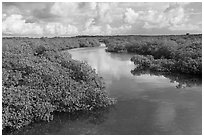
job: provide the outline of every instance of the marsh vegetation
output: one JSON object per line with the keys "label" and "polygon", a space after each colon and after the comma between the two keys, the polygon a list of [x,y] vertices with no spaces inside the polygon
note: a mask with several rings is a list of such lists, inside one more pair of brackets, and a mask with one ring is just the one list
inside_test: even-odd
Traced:
{"label": "marsh vegetation", "polygon": [[[202,79],[201,80],[202,68],[202,42],[201,35],[189,35],[175,36],[97,36],[93,37],[89,36],[66,38],[3,38],[2,42],[2,125],[4,134],[76,134],[80,131],[80,134],[155,134],[200,134],[200,128],[201,110],[200,112]],[[100,47],[101,42],[105,43],[106,47]],[[29,126],[33,129],[23,130]],[[163,122],[162,117],[168,119]],[[68,122],[68,126],[62,127]],[[182,119],[178,121],[173,118]],[[173,125],[179,127],[175,129]],[[79,48],[75,50],[68,49]],[[60,121],[64,121],[63,125]],[[88,123],[89,126],[84,126]]]}

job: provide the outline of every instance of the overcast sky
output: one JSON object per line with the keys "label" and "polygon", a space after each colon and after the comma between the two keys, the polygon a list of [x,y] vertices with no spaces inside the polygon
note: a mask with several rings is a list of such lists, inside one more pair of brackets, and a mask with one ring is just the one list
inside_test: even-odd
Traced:
{"label": "overcast sky", "polygon": [[87,35],[106,35],[129,34],[173,34],[198,33],[202,33],[202,3],[154,3],[149,2],[145,3],[138,2],[138,3],[65,3],[4,3],[2,5],[2,30],[3,36],[7,35],[14,36],[31,36],[35,37],[48,36],[64,36]]}

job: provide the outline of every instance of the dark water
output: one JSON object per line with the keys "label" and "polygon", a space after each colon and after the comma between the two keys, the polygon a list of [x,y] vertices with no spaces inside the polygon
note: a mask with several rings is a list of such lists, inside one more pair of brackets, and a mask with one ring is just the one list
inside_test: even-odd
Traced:
{"label": "dark water", "polygon": [[129,60],[130,60],[131,55],[125,54],[120,54],[108,53],[104,51],[105,47],[99,47],[101,48],[75,49],[69,51],[74,59],[86,61],[94,68],[95,68],[97,73],[102,76],[105,80],[108,91],[111,97],[117,98],[118,102],[115,106],[106,109],[88,113],[78,113],[70,115],[71,114],[63,113],[55,114],[54,120],[48,123],[46,122],[35,123],[12,134],[89,134],[107,134],[105,135],[114,134],[120,135],[129,134],[202,134],[202,84],[201,79],[195,77],[184,75],[177,75],[157,74],[146,72],[133,72],[134,66]]}

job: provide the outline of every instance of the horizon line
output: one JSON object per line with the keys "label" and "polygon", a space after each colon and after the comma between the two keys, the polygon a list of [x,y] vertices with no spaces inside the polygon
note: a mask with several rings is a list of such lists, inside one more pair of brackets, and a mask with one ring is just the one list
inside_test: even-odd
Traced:
{"label": "horizon line", "polygon": [[113,35],[84,35],[68,36],[49,36],[51,37],[47,36],[36,37],[32,36],[2,36],[2,38],[67,38],[82,37],[108,37],[123,36],[174,36],[172,35],[176,36],[189,35],[202,35],[202,33],[187,33],[183,34],[123,34],[119,35],[121,34]]}

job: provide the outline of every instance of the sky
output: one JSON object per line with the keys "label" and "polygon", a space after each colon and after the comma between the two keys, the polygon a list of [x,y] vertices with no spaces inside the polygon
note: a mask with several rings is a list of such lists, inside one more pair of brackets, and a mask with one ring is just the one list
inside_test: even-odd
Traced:
{"label": "sky", "polygon": [[67,2],[43,2],[45,3],[39,2],[36,3],[32,2],[18,2],[14,3],[10,2],[2,2],[2,36],[17,36],[40,37],[44,36],[48,37],[59,36],[93,35],[152,35],[175,34],[196,33],[202,33],[202,2],[196,2],[192,3],[188,2],[182,3],[153,2],[155,3],[147,2],[146,3],[140,2],[131,2],[127,3],[123,2],[118,3],[116,2],[107,2],[109,3],[101,2],[77,2],[73,3]]}

